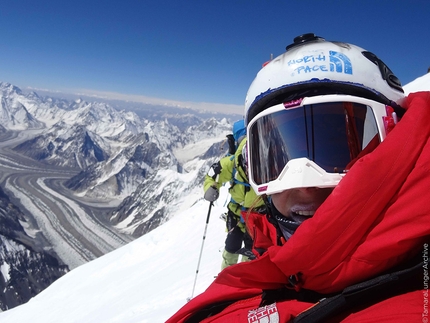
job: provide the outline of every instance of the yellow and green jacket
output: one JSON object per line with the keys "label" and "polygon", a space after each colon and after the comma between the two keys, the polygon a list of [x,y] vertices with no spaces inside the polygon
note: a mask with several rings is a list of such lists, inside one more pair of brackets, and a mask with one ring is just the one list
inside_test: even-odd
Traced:
{"label": "yellow and green jacket", "polygon": [[240,222],[241,216],[241,211],[249,209],[251,207],[257,207],[264,204],[262,200],[257,201],[258,197],[250,185],[245,171],[242,166],[241,160],[242,158],[242,150],[247,140],[245,137],[240,143],[234,155],[224,157],[217,162],[213,164],[205,177],[204,184],[204,193],[211,186],[215,186],[219,189],[223,185],[228,182],[230,183],[229,192],[231,196],[231,200],[227,206],[238,218],[238,224],[242,231],[245,232],[245,227],[243,219]]}

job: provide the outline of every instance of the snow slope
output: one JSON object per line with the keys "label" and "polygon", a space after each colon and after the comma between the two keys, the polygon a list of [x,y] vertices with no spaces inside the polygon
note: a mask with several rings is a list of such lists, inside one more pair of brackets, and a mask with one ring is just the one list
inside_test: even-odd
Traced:
{"label": "snow slope", "polygon": [[407,84],[403,87],[405,94],[408,94],[412,92],[426,91],[430,91],[430,73],[428,73],[424,75]]}
{"label": "snow slope", "polygon": [[[203,291],[219,272],[221,264],[221,252],[224,245],[225,233],[225,222],[220,219],[220,214],[225,211],[225,203],[228,198],[227,188],[222,186],[221,195],[212,208],[204,244],[203,238],[209,206],[208,202],[202,199],[188,210],[177,215],[168,222],[149,233],[123,247],[75,269],[56,281],[52,285],[25,304],[0,314],[0,322],[41,322],[45,323],[54,322],[68,323],[77,322],[163,322],[184,305],[193,292],[194,281],[197,277],[194,296]],[[196,271],[202,243],[203,252],[197,276]]]}

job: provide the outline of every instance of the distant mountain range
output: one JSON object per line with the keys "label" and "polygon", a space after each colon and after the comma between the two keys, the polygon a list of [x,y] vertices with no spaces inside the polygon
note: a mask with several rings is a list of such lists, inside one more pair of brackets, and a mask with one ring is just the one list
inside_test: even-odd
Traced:
{"label": "distant mountain range", "polygon": [[[25,93],[11,84],[0,81],[0,135],[7,139],[22,136],[13,146],[6,146],[27,161],[43,164],[55,171],[68,170],[71,176],[61,180],[63,188],[76,198],[97,202],[116,201],[117,207],[111,208],[106,220],[114,230],[134,238],[141,236],[165,222],[175,214],[197,202],[196,198],[186,198],[202,192],[202,179],[210,165],[228,151],[225,136],[231,132],[232,123],[238,119],[216,118],[203,118],[184,110],[173,114],[171,110],[146,111],[139,116],[134,112],[117,109],[105,102],[88,102],[81,99],[73,100],[39,96],[36,92]],[[18,209],[27,206],[4,202],[0,207],[5,225],[0,226],[0,235],[3,247],[15,243],[20,244],[32,252],[39,238],[29,236],[17,221],[11,222],[8,206]],[[0,300],[0,307],[4,310],[24,302],[68,270],[67,264],[54,258],[60,252],[53,247],[53,255],[43,252],[37,257],[48,264],[54,264],[52,270],[45,270],[49,275],[43,279],[47,282],[37,287],[31,286],[32,293],[27,292],[12,300]],[[0,257],[0,265],[15,268],[19,265],[11,258],[11,253],[4,251]],[[30,221],[32,210],[27,208],[26,212],[19,215],[23,222]],[[6,184],[1,182],[2,194],[5,200],[9,200]],[[0,279],[5,285],[9,281],[4,273]],[[29,257],[24,263],[34,263]],[[44,236],[50,235],[40,228]],[[21,199],[13,199],[19,204]],[[3,168],[0,161],[0,173]],[[17,239],[18,233],[23,239]]]}
{"label": "distant mountain range", "polygon": [[[0,83],[2,101],[0,120],[6,130],[22,130],[37,129],[41,130],[36,136],[16,146],[15,151],[34,159],[52,165],[82,170],[81,172],[66,182],[66,186],[81,196],[105,199],[121,199],[127,197],[127,205],[132,204],[134,212],[139,208],[139,216],[168,209],[170,206],[156,207],[159,197],[153,197],[153,192],[142,195],[141,191],[146,191],[148,186],[153,184],[159,170],[169,170],[176,174],[195,172],[197,166],[185,167],[183,163],[178,161],[174,152],[210,140],[199,153],[204,154],[216,140],[221,141],[231,130],[231,122],[224,119],[219,120],[212,118],[205,120],[189,114],[181,115],[167,113],[162,121],[158,115],[154,121],[140,118],[133,112],[119,111],[104,103],[79,100],[70,102],[64,99],[42,98],[33,92],[24,95],[20,89],[8,83]],[[114,214],[113,218],[116,223],[130,212],[123,204]],[[211,157],[224,155],[228,147],[224,147],[212,156],[205,156],[204,160],[211,162]],[[187,189],[170,193],[181,199]],[[144,201],[150,205],[151,212],[138,206]],[[140,196],[137,202],[129,203],[133,193]],[[198,184],[203,177],[197,171],[195,180]],[[136,236],[145,233],[145,229],[136,233],[125,230]],[[201,162],[197,167],[205,167]],[[190,160],[198,156],[190,156]],[[136,221],[128,219],[130,223]]]}

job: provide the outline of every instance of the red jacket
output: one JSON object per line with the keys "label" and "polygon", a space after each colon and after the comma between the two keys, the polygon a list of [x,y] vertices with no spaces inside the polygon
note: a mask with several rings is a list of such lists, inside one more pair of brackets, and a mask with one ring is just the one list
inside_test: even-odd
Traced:
{"label": "red jacket", "polygon": [[[276,246],[275,230],[266,221],[264,217],[255,217],[250,231],[255,233],[255,243],[263,243],[268,250],[258,259],[229,267],[222,271],[206,291],[189,302],[166,322],[185,322],[194,315],[204,313],[204,309],[222,302],[235,301],[219,313],[201,321],[204,322],[276,322],[287,322],[312,307],[314,303],[292,300],[280,301],[260,307],[262,290],[282,288],[289,284],[289,276],[300,277],[296,289],[305,289],[321,293],[337,293],[349,286],[371,278],[410,259],[413,255],[428,252],[427,239],[430,235],[430,92],[421,92],[408,95],[406,102],[407,111],[396,127],[375,150],[358,161],[320,207],[312,218],[304,222],[283,246]],[[424,303],[426,294],[424,290],[417,290],[383,300],[355,312],[348,312],[332,320],[344,322],[421,322],[426,313]],[[423,267],[423,289],[425,279]]]}

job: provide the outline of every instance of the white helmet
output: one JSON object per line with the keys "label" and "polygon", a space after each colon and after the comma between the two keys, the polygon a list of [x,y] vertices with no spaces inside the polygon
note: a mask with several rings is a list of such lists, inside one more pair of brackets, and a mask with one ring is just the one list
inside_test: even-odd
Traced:
{"label": "white helmet", "polygon": [[399,80],[377,56],[355,45],[339,42],[331,42],[310,33],[294,38],[294,43],[288,46],[286,52],[271,61],[261,69],[249,88],[245,103],[245,116],[247,125],[249,158],[249,180],[257,194],[272,194],[288,189],[300,187],[334,187],[358,158],[372,150],[382,141],[404,111],[401,106],[405,96]]}

